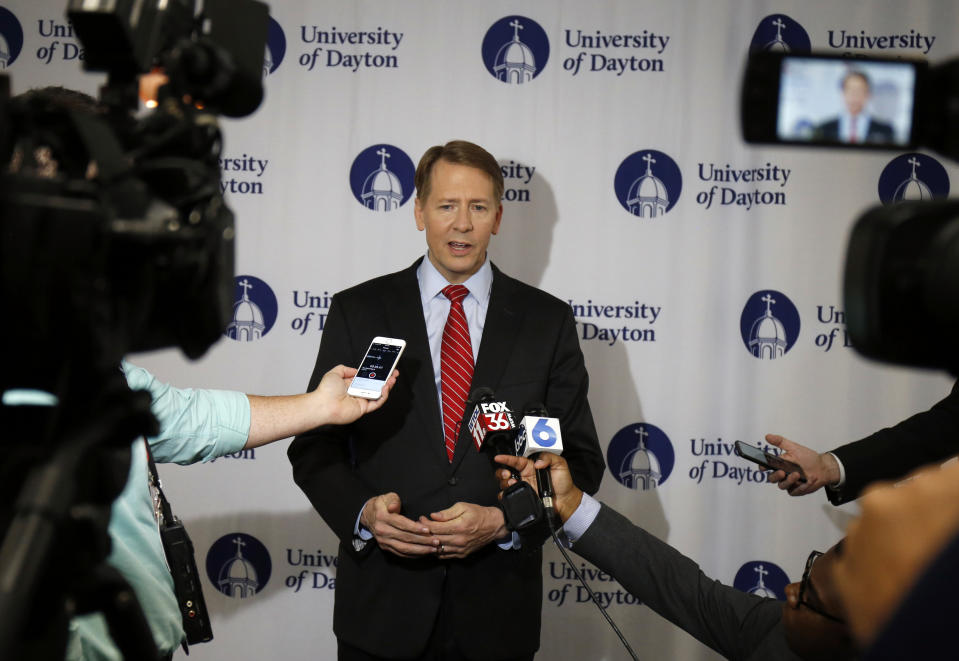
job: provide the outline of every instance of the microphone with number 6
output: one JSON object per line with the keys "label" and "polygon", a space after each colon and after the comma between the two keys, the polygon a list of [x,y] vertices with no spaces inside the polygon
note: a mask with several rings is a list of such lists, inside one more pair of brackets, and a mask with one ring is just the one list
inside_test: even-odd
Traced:
{"label": "microphone with number 6", "polygon": [[[515,455],[536,459],[540,453],[545,452],[562,455],[563,447],[559,420],[548,416],[548,412],[544,405],[537,402],[526,406],[516,437],[515,448]],[[549,471],[547,467],[536,471],[539,494],[552,528],[557,528],[561,523],[555,509],[553,501],[554,494]]]}

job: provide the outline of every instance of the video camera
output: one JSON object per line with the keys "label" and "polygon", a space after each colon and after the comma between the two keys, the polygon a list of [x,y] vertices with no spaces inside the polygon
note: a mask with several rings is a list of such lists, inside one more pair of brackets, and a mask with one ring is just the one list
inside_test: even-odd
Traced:
{"label": "video camera", "polygon": [[[19,155],[27,166],[4,175],[0,181],[2,286],[3,298],[26,314],[22,324],[4,329],[3,347],[36,347],[38,351],[18,351],[17,364],[4,368],[1,386],[50,388],[41,378],[78,356],[114,367],[125,353],[179,345],[189,357],[198,357],[220,337],[232,311],[234,219],[221,194],[219,162],[222,138],[215,115],[241,116],[255,110],[262,97],[261,77],[268,16],[267,6],[253,0],[205,0],[201,14],[194,15],[194,0],[69,0],[67,13],[85,52],[84,68],[109,75],[96,106],[84,110],[33,92],[0,101],[0,162],[9,163]],[[138,77],[159,65],[169,79],[153,112],[137,119]],[[51,177],[29,167],[36,146],[47,148],[59,167]]]}
{"label": "video camera", "polygon": [[[201,355],[221,336],[233,312],[234,216],[224,202],[220,186],[221,135],[216,115],[239,117],[254,112],[262,98],[262,76],[269,8],[256,0],[204,0],[198,13],[195,0],[69,0],[66,12],[85,53],[85,70],[106,72],[107,80],[96,100],[62,88],[46,88],[11,97],[9,79],[0,76],[0,295],[16,316],[0,326],[0,346],[4,366],[0,373],[0,446],[4,450],[0,482],[0,658],[63,659],[68,617],[78,612],[102,611],[125,658],[156,658],[152,636],[126,580],[107,564],[109,507],[126,482],[133,439],[156,432],[148,394],[130,392],[118,366],[126,353],[178,346],[192,359]],[[167,77],[154,112],[138,116],[139,77],[158,67]]]}
{"label": "video camera", "polygon": [[[747,60],[741,93],[741,126],[744,139],[751,143],[858,149],[906,150],[925,147],[959,161],[959,58],[934,66],[918,60],[809,54],[754,52]],[[883,361],[919,367],[944,368],[959,375],[959,272],[959,200],[908,200],[867,210],[854,224],[847,247],[844,281],[844,301],[848,332],[854,348],[862,355]],[[846,117],[866,112],[871,118],[862,123],[839,118],[846,110]]]}

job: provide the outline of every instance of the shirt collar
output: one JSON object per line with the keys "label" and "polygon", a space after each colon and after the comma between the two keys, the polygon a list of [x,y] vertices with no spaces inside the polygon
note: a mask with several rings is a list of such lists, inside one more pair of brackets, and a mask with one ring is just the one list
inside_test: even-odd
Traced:
{"label": "shirt collar", "polygon": [[[439,272],[431,262],[427,253],[417,269],[417,275],[422,303],[425,307],[429,301],[441,294],[442,290],[451,284]],[[482,305],[488,303],[492,286],[493,274],[488,254],[481,268],[462,284],[466,286],[472,296]]]}

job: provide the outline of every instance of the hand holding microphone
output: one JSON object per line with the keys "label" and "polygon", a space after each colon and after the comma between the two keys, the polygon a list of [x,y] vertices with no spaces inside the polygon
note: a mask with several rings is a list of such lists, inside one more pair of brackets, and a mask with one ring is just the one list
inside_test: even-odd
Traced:
{"label": "hand holding microphone", "polygon": [[[516,455],[524,457],[531,457],[535,460],[546,453],[561,455],[563,448],[559,419],[549,417],[545,406],[539,403],[533,403],[525,408],[516,442]],[[539,495],[543,503],[550,524],[553,529],[559,525],[553,501],[554,493],[549,468],[540,468],[536,472]]]}
{"label": "hand holding microphone", "polygon": [[498,472],[501,488],[507,488],[516,483],[515,473],[519,473],[523,481],[538,487],[537,472],[548,472],[554,489],[553,500],[556,512],[564,524],[580,505],[583,492],[573,483],[566,460],[557,454],[544,453],[534,460],[510,455],[496,455],[495,460],[508,468]]}
{"label": "hand holding microphone", "polygon": [[[467,402],[468,430],[476,445],[478,451],[487,452],[491,458],[498,454],[513,454],[518,448],[518,432],[510,409],[505,401],[497,401],[492,389],[482,387],[473,391]],[[543,509],[536,493],[530,485],[520,479],[517,472],[515,483],[501,493],[500,504],[507,529],[511,531],[525,530],[543,521]]]}

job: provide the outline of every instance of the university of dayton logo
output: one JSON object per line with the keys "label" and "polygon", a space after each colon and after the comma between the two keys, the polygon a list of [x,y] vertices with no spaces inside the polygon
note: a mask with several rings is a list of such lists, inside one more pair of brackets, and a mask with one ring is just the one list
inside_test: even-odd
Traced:
{"label": "university of dayton logo", "polygon": [[4,70],[14,63],[22,50],[24,37],[22,26],[14,14],[5,8],[0,7],[0,71]]}
{"label": "university of dayton logo", "polygon": [[615,193],[620,203],[629,213],[642,218],[655,218],[668,212],[678,201],[682,188],[682,176],[678,166],[667,154],[654,150],[640,150],[629,155],[620,165],[615,175],[614,184]]}
{"label": "university of dayton logo", "polygon": [[407,154],[398,148],[387,144],[378,144],[367,148],[354,159],[350,172],[350,185],[355,198],[366,208],[376,211],[390,211],[399,208],[410,198],[414,189],[415,166]]}
{"label": "university of dayton logo", "polygon": [[805,54],[810,52],[811,47],[809,36],[801,25],[785,14],[772,14],[762,19],[759,23],[753,36],[750,46],[750,52],[764,51]]}
{"label": "university of dayton logo", "polygon": [[544,70],[549,57],[550,47],[547,35],[540,25],[531,19],[521,16],[510,16],[499,20],[489,28],[483,40],[481,51],[486,68],[493,77],[507,84],[516,85],[530,82]]}
{"label": "university of dayton logo", "polygon": [[879,178],[878,189],[880,200],[885,204],[893,204],[908,200],[927,200],[947,197],[950,189],[949,178],[945,169],[935,158],[919,153],[908,153],[895,158],[886,165]]}
{"label": "university of dayton logo", "polygon": [[272,570],[271,558],[265,546],[256,538],[244,533],[234,532],[219,538],[209,549],[206,559],[206,569],[209,580],[222,593],[230,597],[241,599],[251,597],[261,592],[268,583]]}
{"label": "university of dayton logo", "polygon": [[785,588],[789,583],[788,577],[782,569],[773,563],[766,561],[752,561],[744,564],[736,573],[733,584],[736,589],[757,596],[785,600]]}
{"label": "university of dayton logo", "polygon": [[263,73],[264,77],[276,71],[282,62],[284,58],[286,50],[286,41],[284,32],[278,22],[271,16],[269,20],[267,36],[267,43],[264,56]]}
{"label": "university of dayton logo", "polygon": [[277,298],[271,288],[263,281],[251,275],[240,275],[235,277],[235,290],[232,322],[228,324],[225,335],[231,339],[239,341],[251,341],[258,340],[270,331],[276,321],[278,310]]}
{"label": "university of dayton logo", "polygon": [[611,440],[607,452],[607,463],[611,473],[625,487],[636,490],[652,490],[662,485],[668,478],[673,468],[675,456],[672,444],[666,434],[656,426],[648,423],[635,423],[626,426],[617,432]]}
{"label": "university of dayton logo", "polygon": [[792,348],[798,338],[800,329],[800,319],[798,311],[791,301],[782,293],[772,290],[760,290],[750,297],[743,309],[741,317],[741,332],[743,341],[751,354],[756,358],[772,360],[781,357]]}

